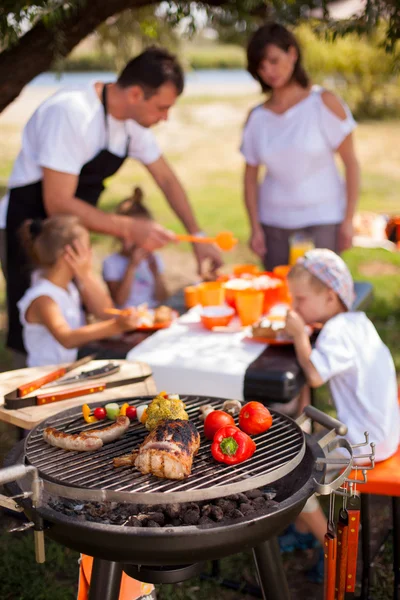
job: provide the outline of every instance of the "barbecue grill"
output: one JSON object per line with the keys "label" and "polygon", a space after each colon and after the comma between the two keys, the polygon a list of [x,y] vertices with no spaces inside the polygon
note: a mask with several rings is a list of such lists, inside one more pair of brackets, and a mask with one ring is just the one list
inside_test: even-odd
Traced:
{"label": "barbecue grill", "polygon": [[[95,426],[84,423],[79,408],[66,410],[48,419],[32,430],[23,444],[17,445],[7,458],[8,469],[0,470],[0,483],[10,482],[8,491],[23,508],[34,527],[38,559],[44,561],[43,532],[56,541],[95,558],[89,600],[117,600],[122,569],[129,575],[143,581],[157,583],[181,581],[199,572],[203,561],[214,560],[252,548],[264,597],[273,600],[288,600],[289,593],[275,537],[299,514],[308,498],[315,492],[327,494],[341,486],[353,467],[352,446],[343,438],[336,437],[347,433],[344,425],[309,406],[306,413],[297,422],[272,410],[273,424],[269,431],[256,437],[257,451],[251,459],[234,467],[213,462],[210,451],[210,443],[202,436],[200,451],[195,458],[191,476],[183,481],[162,480],[149,475],[143,475],[131,467],[113,468],[112,458],[128,453],[140,443],[148,433],[140,423],[132,424],[124,437],[91,453],[68,452],[48,445],[43,441],[43,429],[49,425],[70,433],[80,432]],[[132,503],[147,506],[211,501],[258,488],[264,490],[273,487],[275,494],[273,506],[228,522],[221,521],[213,526],[169,526],[154,528],[132,527],[82,520],[54,509],[53,497],[95,502],[113,502]],[[203,425],[199,417],[199,407],[209,403],[220,410],[224,399],[195,396],[183,397],[189,417],[202,434]],[[338,447],[345,448],[348,458],[337,462],[345,467],[341,475],[330,485],[323,483],[327,462],[333,461],[325,456]],[[331,430],[318,443],[303,432],[299,424],[310,416]],[[151,401],[150,396],[125,400],[134,406]]]}

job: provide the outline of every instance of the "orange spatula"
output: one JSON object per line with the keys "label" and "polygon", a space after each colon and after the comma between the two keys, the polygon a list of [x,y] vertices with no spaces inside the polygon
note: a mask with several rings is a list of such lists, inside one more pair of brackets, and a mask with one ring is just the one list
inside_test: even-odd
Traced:
{"label": "orange spatula", "polygon": [[224,251],[228,251],[234,248],[238,241],[233,235],[232,232],[220,232],[214,237],[199,237],[191,235],[185,234],[179,234],[175,237],[180,241],[185,241],[195,243],[215,243],[220,249]]}

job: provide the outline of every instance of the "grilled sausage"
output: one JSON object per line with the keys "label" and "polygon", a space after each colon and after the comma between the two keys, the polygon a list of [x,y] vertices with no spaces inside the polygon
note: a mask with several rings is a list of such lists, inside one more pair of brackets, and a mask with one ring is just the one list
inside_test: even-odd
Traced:
{"label": "grilled sausage", "polygon": [[83,432],[85,436],[94,436],[101,439],[104,444],[115,440],[122,436],[127,430],[129,428],[130,422],[129,418],[125,416],[119,416],[115,422],[111,425],[107,427],[100,429],[95,429]]}
{"label": "grilled sausage", "polygon": [[117,439],[123,435],[129,427],[130,421],[128,417],[124,416],[117,417],[116,422],[109,426],[98,430],[91,430],[77,434],[67,434],[51,427],[46,428],[43,433],[44,440],[51,445],[68,450],[79,451],[90,451],[99,449],[104,443],[108,443]]}
{"label": "grilled sausage", "polygon": [[98,436],[87,436],[83,433],[79,434],[66,434],[52,427],[47,427],[43,433],[44,440],[49,444],[53,446],[68,450],[77,451],[91,451],[96,450],[103,446],[103,442]]}

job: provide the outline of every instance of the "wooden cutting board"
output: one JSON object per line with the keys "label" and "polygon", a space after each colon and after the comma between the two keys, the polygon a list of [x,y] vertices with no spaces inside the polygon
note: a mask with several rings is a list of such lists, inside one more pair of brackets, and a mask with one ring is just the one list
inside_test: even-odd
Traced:
{"label": "wooden cutting board", "polygon": [[[112,388],[99,393],[40,406],[27,407],[16,410],[8,410],[3,407],[5,395],[23,384],[49,373],[58,367],[52,366],[28,368],[5,372],[0,374],[0,420],[24,429],[32,429],[43,420],[63,410],[90,402],[118,401],[126,397],[152,395],[156,393],[156,387],[153,377],[150,377],[143,382]],[[120,372],[105,378],[91,379],[91,383],[109,382],[147,374],[152,371],[147,364],[138,361],[112,360],[113,363],[121,364]],[[81,367],[67,374],[68,377],[83,371],[89,370],[103,366],[110,361],[106,360],[94,360]],[[49,393],[53,390],[61,391],[65,389],[82,386],[82,383],[46,388]],[[31,395],[37,395],[37,391]]]}

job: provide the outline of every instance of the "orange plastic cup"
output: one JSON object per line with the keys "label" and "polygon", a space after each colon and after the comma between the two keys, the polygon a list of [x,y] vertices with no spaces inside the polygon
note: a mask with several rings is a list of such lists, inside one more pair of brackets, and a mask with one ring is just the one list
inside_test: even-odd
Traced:
{"label": "orange plastic cup", "polygon": [[260,319],[263,313],[264,297],[264,292],[261,290],[247,289],[249,290],[240,290],[236,292],[236,308],[242,325],[244,326],[251,325]]}
{"label": "orange plastic cup", "polygon": [[289,304],[291,303],[291,298],[288,284],[287,279],[288,274],[292,267],[289,265],[278,265],[273,270],[274,275],[279,278],[283,281],[283,286],[281,292],[281,302]]}
{"label": "orange plastic cup", "polygon": [[221,282],[205,282],[198,285],[199,295],[199,301],[202,306],[216,306],[220,305],[224,303],[225,295],[224,289]]}
{"label": "orange plastic cup", "polygon": [[184,288],[184,299],[186,308],[190,309],[191,308],[199,304],[200,302],[199,286],[188,286]]}
{"label": "orange plastic cup", "polygon": [[277,277],[281,279],[286,279],[288,274],[292,267],[289,265],[278,265],[280,266],[276,266],[273,270],[273,274]]}
{"label": "orange plastic cup", "polygon": [[259,273],[259,269],[257,265],[251,264],[238,264],[233,267],[233,272],[234,276],[238,278],[245,274],[254,275],[258,273]]}

